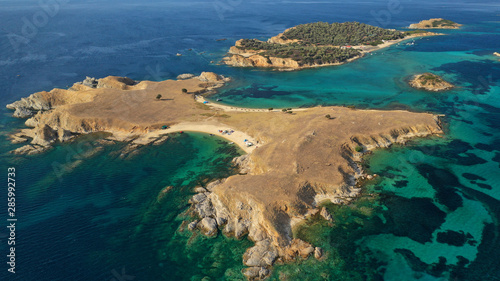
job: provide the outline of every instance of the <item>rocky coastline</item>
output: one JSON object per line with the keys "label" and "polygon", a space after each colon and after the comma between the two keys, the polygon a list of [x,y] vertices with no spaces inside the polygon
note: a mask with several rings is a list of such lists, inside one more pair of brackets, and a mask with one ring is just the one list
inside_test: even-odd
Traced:
{"label": "rocky coastline", "polygon": [[[194,188],[197,193],[190,201],[194,213],[199,219],[189,223],[188,229],[192,231],[198,230],[206,236],[215,236],[220,232],[226,236],[230,236],[240,239],[246,235],[256,244],[245,252],[242,262],[247,266],[242,273],[250,280],[265,280],[271,272],[273,265],[293,261],[300,256],[303,260],[312,257],[319,260],[325,257],[322,249],[300,239],[294,238],[294,227],[306,219],[318,214],[327,221],[333,222],[332,216],[325,208],[321,206],[323,202],[331,202],[335,204],[347,204],[356,198],[360,192],[360,185],[366,181],[374,179],[378,175],[369,175],[363,169],[361,163],[363,157],[376,149],[389,147],[395,144],[405,144],[411,139],[418,137],[427,137],[437,133],[434,129],[410,127],[391,132],[391,136],[354,136],[349,143],[343,144],[341,149],[344,159],[352,169],[352,174],[347,174],[343,184],[332,192],[317,193],[311,197],[302,197],[300,203],[309,206],[301,212],[290,215],[286,209],[274,210],[288,219],[281,219],[279,226],[265,215],[266,208],[259,202],[250,197],[235,196],[232,189],[226,187],[230,184],[231,178],[214,181],[203,187]],[[249,155],[244,155],[232,160],[240,169],[240,174],[252,173],[252,168],[255,164]],[[314,186],[310,182],[306,182],[299,189],[322,189]],[[362,151],[357,151],[356,147],[363,147]]]}
{"label": "rocky coastline", "polygon": [[144,81],[138,82],[127,78],[109,77],[98,79],[88,78],[67,90],[55,89],[49,92],[39,92],[7,106],[14,111],[28,110],[32,112],[25,124],[29,127],[11,135],[13,143],[32,142],[12,151],[17,154],[35,154],[49,149],[54,143],[68,141],[78,135],[96,132],[109,132],[103,142],[130,141],[129,145],[121,154],[125,157],[136,152],[138,146],[158,144],[166,140],[170,132],[191,130],[217,134],[217,129],[234,128],[234,143],[242,145],[250,138],[255,145],[233,161],[240,167],[240,173],[196,188],[190,203],[198,220],[186,223],[188,229],[212,236],[222,233],[240,239],[246,236],[256,244],[243,255],[243,262],[247,267],[243,273],[250,280],[261,280],[268,277],[274,264],[312,256],[322,260],[327,253],[309,243],[295,238],[294,229],[310,216],[318,215],[331,222],[332,218],[322,203],[347,204],[359,195],[361,182],[374,178],[364,171],[359,163],[364,154],[375,149],[389,147],[395,143],[405,144],[410,139],[443,134],[438,115],[400,111],[359,110],[343,107],[318,107],[288,111],[229,111],[198,102],[195,96],[222,86],[231,79],[213,73],[205,72],[198,76],[180,75],[178,79],[158,82]]}

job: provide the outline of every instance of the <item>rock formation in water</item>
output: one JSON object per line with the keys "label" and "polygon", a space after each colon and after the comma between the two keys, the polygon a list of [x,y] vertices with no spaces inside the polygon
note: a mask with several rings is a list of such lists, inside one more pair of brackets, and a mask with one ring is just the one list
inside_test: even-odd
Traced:
{"label": "rock formation in water", "polygon": [[432,91],[436,92],[441,91],[445,91],[453,88],[454,86],[437,75],[430,73],[424,73],[416,75],[410,80],[409,84],[413,87],[418,89],[422,89],[428,91]]}

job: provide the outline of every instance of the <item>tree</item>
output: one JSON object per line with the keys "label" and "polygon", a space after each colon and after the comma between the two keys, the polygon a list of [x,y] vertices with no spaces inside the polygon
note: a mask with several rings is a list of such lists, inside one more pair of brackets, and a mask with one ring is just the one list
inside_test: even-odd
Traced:
{"label": "tree", "polygon": [[356,146],[355,149],[356,152],[360,152],[363,151],[363,147],[359,146]]}
{"label": "tree", "polygon": [[324,116],[328,119],[331,119],[331,116],[328,114]]}
{"label": "tree", "polygon": [[163,97],[161,96],[163,95],[159,94],[156,96],[156,100],[159,100]]}
{"label": "tree", "polygon": [[183,88],[182,91],[182,93],[186,94],[188,91],[187,89]]}
{"label": "tree", "polygon": [[274,110],[273,109],[272,107],[267,109],[270,111]]}

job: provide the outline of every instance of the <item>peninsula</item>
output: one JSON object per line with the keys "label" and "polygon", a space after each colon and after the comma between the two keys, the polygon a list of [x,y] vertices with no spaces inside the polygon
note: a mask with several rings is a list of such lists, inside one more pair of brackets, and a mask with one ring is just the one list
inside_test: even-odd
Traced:
{"label": "peninsula", "polygon": [[[233,160],[240,166],[240,173],[196,189],[197,194],[191,198],[192,210],[200,219],[183,225],[194,231],[198,230],[207,235],[215,235],[219,232],[241,238],[245,235],[256,243],[244,254],[243,261],[247,267],[243,273],[251,280],[260,280],[267,277],[274,262],[294,260],[297,256],[322,258],[322,250],[304,241],[294,238],[294,228],[309,216],[320,214],[328,220],[330,214],[320,205],[325,202],[346,203],[354,199],[360,192],[359,183],[372,175],[366,174],[358,163],[364,153],[373,149],[390,147],[393,143],[404,143],[413,138],[442,134],[438,116],[426,113],[414,113],[406,111],[360,110],[343,107],[317,107],[291,111],[244,109],[198,102],[197,96],[223,85],[230,80],[214,73],[203,72],[200,76],[183,75],[187,79],[156,82],[146,81],[137,82],[127,78],[111,77],[100,79],[87,79],[82,83],[77,83],[69,89],[54,89],[49,92],[39,92],[7,106],[27,119],[25,124],[29,127],[11,135],[14,142],[31,142],[13,152],[29,154],[44,151],[56,142],[67,141],[78,135],[96,132],[110,132],[115,140],[127,140],[137,146],[152,144],[176,131],[198,131],[217,135],[230,139],[247,153]],[[233,132],[221,135],[220,130]]]}
{"label": "peninsula", "polygon": [[448,90],[453,88],[454,86],[450,83],[446,81],[438,75],[431,73],[424,73],[413,76],[409,83],[413,88],[422,89],[428,91],[433,91],[435,92]]}
{"label": "peninsula", "polygon": [[288,29],[282,33],[271,38],[266,42],[255,39],[240,39],[229,49],[229,56],[223,58],[223,63],[231,66],[248,67],[263,67],[284,70],[295,70],[314,67],[344,64],[359,58],[366,54],[389,46],[410,38],[438,35],[430,32],[416,31],[403,32],[392,29],[387,29],[356,22],[334,23],[319,22],[299,25]]}
{"label": "peninsula", "polygon": [[418,23],[411,24],[409,27],[411,29],[459,29],[462,25],[452,21],[441,18],[435,18],[427,20],[423,20]]}

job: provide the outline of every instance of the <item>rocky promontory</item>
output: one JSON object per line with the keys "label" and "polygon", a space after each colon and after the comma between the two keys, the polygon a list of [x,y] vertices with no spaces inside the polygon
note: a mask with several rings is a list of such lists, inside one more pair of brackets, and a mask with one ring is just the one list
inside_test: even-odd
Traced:
{"label": "rocky promontory", "polygon": [[[188,79],[181,81],[168,80],[160,83],[163,87],[170,88],[168,92],[161,92],[162,98],[156,99],[159,94],[146,100],[144,90],[157,83],[148,81],[137,82],[129,78],[112,76],[100,79],[88,77],[83,82],[78,82],[68,89],[54,89],[49,92],[45,91],[34,93],[28,97],[7,105],[7,108],[14,110],[13,117],[28,118],[25,122],[26,128],[10,136],[14,143],[31,142],[12,152],[16,154],[37,154],[48,149],[56,142],[63,142],[81,134],[104,131],[114,132],[117,137],[127,138],[131,136],[133,132],[142,133],[157,129],[159,120],[156,116],[147,116],[141,120],[145,110],[154,110],[156,115],[166,106],[192,104],[192,94],[209,91],[224,85],[229,79],[211,72],[203,72],[200,76],[185,75]],[[167,104],[169,96],[174,94],[170,91],[177,91],[181,93],[183,88],[189,89],[191,94],[184,94]],[[169,116],[174,117],[176,112],[174,109]],[[133,114],[127,117],[128,113]]]}
{"label": "rocky promontory", "polygon": [[452,21],[441,18],[435,18],[427,20],[423,20],[418,23],[411,24],[409,27],[411,29],[459,29],[462,25]]}
{"label": "rocky promontory", "polygon": [[431,73],[424,73],[413,76],[409,83],[413,88],[422,89],[428,91],[432,91],[436,92],[441,91],[445,91],[453,88],[454,86],[450,83],[446,81],[438,75]]}

